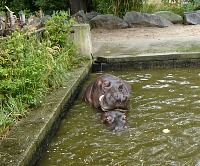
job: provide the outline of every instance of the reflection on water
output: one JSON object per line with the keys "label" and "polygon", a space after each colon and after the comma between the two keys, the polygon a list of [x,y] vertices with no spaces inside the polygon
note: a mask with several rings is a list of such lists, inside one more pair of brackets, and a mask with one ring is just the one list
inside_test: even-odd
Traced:
{"label": "reflection on water", "polygon": [[[86,103],[82,102],[82,93],[73,107],[68,113],[66,117],[63,121],[56,135],[50,144],[39,165],[57,165],[76,166],[95,165],[99,166],[103,165],[112,166],[162,165],[171,166],[200,166],[200,90],[199,86],[200,74],[200,69],[167,69],[163,70],[152,70],[120,72],[109,72],[129,82],[133,86],[132,99],[132,108],[127,114],[128,124],[130,127],[128,131],[120,132],[110,132],[107,127],[101,123],[100,118],[101,113]],[[85,84],[88,84],[92,79],[96,78],[99,74],[92,74],[91,79]]]}

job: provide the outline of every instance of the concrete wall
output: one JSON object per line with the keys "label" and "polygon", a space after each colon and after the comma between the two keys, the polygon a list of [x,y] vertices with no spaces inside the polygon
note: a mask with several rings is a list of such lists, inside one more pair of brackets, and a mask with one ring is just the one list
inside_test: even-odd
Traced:
{"label": "concrete wall", "polygon": [[92,46],[91,37],[90,28],[89,24],[75,24],[73,28],[74,32],[73,34],[72,32],[72,36],[74,44],[78,47],[79,54],[87,57],[91,59],[92,53]]}

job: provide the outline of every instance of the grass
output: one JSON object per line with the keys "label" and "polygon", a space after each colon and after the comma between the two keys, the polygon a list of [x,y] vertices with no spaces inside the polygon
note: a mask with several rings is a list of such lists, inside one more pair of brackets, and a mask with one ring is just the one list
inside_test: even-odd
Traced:
{"label": "grass", "polygon": [[165,0],[157,4],[153,3],[149,3],[148,1],[136,0],[135,1],[129,0],[114,0],[110,1],[104,0],[94,0],[93,4],[94,4],[95,11],[97,11],[104,14],[109,14],[107,13],[113,14],[121,18],[123,18],[127,11],[137,11],[145,13],[154,13],[158,11],[170,11],[172,12],[180,15],[183,16],[184,12],[194,11],[199,9],[199,1],[189,1],[189,3],[187,4],[182,4],[178,1],[173,3]]}
{"label": "grass", "polygon": [[71,42],[66,42],[70,36],[70,32],[75,20],[69,19],[67,12],[58,12],[53,15],[52,19],[46,22],[46,30],[42,36],[34,35],[30,33],[24,34],[20,31],[16,31],[10,36],[5,37],[1,39],[0,44],[1,49],[0,52],[0,78],[1,82],[0,87],[0,135],[7,133],[11,126],[15,125],[19,120],[25,116],[28,111],[33,110],[38,107],[43,99],[47,94],[61,86],[69,75],[70,71],[81,66],[86,61],[82,57],[78,56],[76,48]]}
{"label": "grass", "polygon": [[154,4],[144,3],[141,8],[140,11],[144,13],[152,13],[150,14],[160,11],[170,11],[174,13],[178,14],[183,17],[185,11],[186,12],[192,11],[196,10],[197,7],[194,5],[190,3],[188,4],[183,5],[182,3],[182,5],[178,4],[173,4],[169,3],[165,4],[164,3],[158,4]]}

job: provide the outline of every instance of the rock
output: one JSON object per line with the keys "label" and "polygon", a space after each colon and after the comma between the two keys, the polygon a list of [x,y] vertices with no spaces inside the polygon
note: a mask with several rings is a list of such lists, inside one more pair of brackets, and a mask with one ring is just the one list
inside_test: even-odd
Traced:
{"label": "rock", "polygon": [[71,16],[75,18],[76,22],[81,23],[89,23],[90,20],[98,15],[100,15],[100,13],[93,11],[88,13],[84,13],[83,9],[82,11],[81,9],[80,11],[76,13],[73,15]]}
{"label": "rock", "polygon": [[157,11],[159,12],[155,12],[154,14],[166,19],[174,24],[182,24],[183,22],[183,18],[181,16],[170,11]]}
{"label": "rock", "polygon": [[0,14],[0,36],[3,36],[6,26],[5,23],[5,19],[6,19],[4,15],[1,15],[1,12]]}
{"label": "rock", "polygon": [[187,24],[193,25],[200,24],[200,11],[195,11],[197,12],[190,12],[184,13],[184,24],[189,25]]}
{"label": "rock", "polygon": [[76,13],[73,15],[71,16],[74,17],[77,23],[87,23],[88,22],[85,14],[83,10],[80,10],[80,11]]}
{"label": "rock", "polygon": [[125,15],[124,19],[128,24],[129,26],[138,25],[147,26],[164,27],[168,27],[174,24],[172,24],[172,23],[164,18],[161,17],[154,14],[141,13],[137,12],[133,11],[135,12],[127,12]]}
{"label": "rock", "polygon": [[93,11],[85,14],[88,21],[90,21],[90,20],[98,15],[100,15],[100,13]]}
{"label": "rock", "polygon": [[39,29],[40,28],[45,27],[45,22],[50,19],[51,19],[51,16],[47,15],[46,16],[33,19],[28,25],[29,26],[36,28],[34,29]]}
{"label": "rock", "polygon": [[30,19],[29,20],[29,24],[24,26],[23,28],[23,32],[26,33],[26,32],[35,31],[39,30],[40,31],[39,29],[42,29],[42,32],[44,27],[45,27],[45,22],[50,19],[51,19],[51,16],[47,15],[46,16],[37,18],[33,17]]}
{"label": "rock", "polygon": [[107,14],[105,15],[98,15],[95,17],[94,17],[90,20],[90,24],[92,28],[105,29],[110,29],[108,30],[115,29],[119,29],[128,28],[128,24],[122,19],[118,17],[111,14]]}

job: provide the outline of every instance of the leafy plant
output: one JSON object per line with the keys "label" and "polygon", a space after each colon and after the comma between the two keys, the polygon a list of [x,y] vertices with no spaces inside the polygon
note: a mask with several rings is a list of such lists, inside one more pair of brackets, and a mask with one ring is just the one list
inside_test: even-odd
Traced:
{"label": "leafy plant", "polygon": [[154,4],[144,3],[141,9],[140,10],[141,12],[146,13],[153,13],[159,10],[160,10],[160,6],[159,8],[157,4]]}
{"label": "leafy plant", "polygon": [[106,0],[93,0],[93,2],[95,10],[101,13],[105,14],[109,13],[113,14],[122,18],[125,14],[127,11],[136,10],[134,11],[139,11],[142,6],[142,0],[110,0],[112,1]]}
{"label": "leafy plant", "polygon": [[182,16],[184,15],[184,12],[188,12],[193,11],[196,9],[196,6],[191,3],[185,4],[179,4],[173,5],[170,3],[166,1],[162,2],[164,3],[158,4],[154,4],[144,3],[140,11],[146,13],[154,13],[158,11],[170,11],[174,13],[178,14]]}
{"label": "leafy plant", "polygon": [[25,116],[27,111],[34,108],[39,105],[45,95],[60,86],[69,75],[69,71],[80,66],[84,60],[84,59],[77,55],[76,47],[69,40],[71,28],[75,20],[71,20],[66,12],[61,11],[54,14],[50,20],[46,22],[46,30],[42,38],[35,34],[24,34],[20,31],[16,31],[10,36],[5,37],[1,39],[0,44],[1,49],[0,52],[0,77],[1,81],[0,88],[0,133],[8,127],[12,125],[22,117]]}

